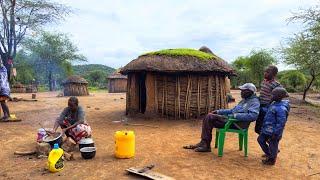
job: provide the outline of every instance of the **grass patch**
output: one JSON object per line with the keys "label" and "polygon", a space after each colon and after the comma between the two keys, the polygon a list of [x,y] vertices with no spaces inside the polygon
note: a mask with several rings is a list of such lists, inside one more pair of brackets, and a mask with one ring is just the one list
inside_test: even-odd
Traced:
{"label": "grass patch", "polygon": [[214,59],[212,58],[218,59],[218,58],[211,54],[206,53],[198,50],[185,48],[180,48],[176,49],[166,49],[158,51],[152,52],[150,52],[142,55],[160,55],[175,56],[173,57],[180,56],[191,56],[196,57],[202,60],[207,60]]}
{"label": "grass patch", "polygon": [[88,87],[89,92],[107,92],[108,90],[104,88],[95,87],[89,86],[91,87]]}

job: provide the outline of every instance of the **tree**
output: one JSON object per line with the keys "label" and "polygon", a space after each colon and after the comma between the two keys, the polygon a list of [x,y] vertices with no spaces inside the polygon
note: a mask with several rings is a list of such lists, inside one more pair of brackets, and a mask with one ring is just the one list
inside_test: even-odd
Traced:
{"label": "tree", "polygon": [[272,55],[269,51],[263,49],[257,51],[253,50],[250,55],[247,65],[254,82],[255,83],[260,87],[261,84],[264,78],[264,71],[268,66],[277,62],[277,61]]}
{"label": "tree", "polygon": [[245,56],[240,56],[231,64],[234,69],[235,69],[237,76],[233,77],[231,77],[231,83],[232,87],[236,87],[240,85],[245,83],[253,81],[250,79],[252,79],[250,75],[250,70],[248,67],[248,65],[249,57]]}
{"label": "tree", "polygon": [[82,55],[78,53],[78,49],[70,40],[67,35],[59,33],[55,34],[47,32],[41,32],[39,36],[33,39],[29,39],[26,43],[25,47],[30,53],[34,60],[33,64],[36,68],[36,74],[44,74],[44,75],[49,83],[49,87],[50,91],[55,91],[56,81],[63,73],[67,75],[72,72],[71,62],[76,61],[86,61],[86,58]]}
{"label": "tree", "polygon": [[[8,70],[12,67],[12,60],[16,57],[17,48],[21,42],[27,34],[28,30],[36,31],[40,28],[49,23],[56,22],[61,19],[66,15],[70,13],[70,8],[64,5],[46,0],[0,0],[0,6],[1,12],[0,16],[2,20],[0,24],[0,54],[2,61],[2,63],[6,66]],[[10,78],[10,72],[8,75]]]}
{"label": "tree", "polygon": [[301,35],[296,35],[296,37],[291,39],[289,43],[288,42],[289,47],[283,48],[284,62],[288,64],[293,65],[299,69],[302,70],[307,71],[309,76],[311,77],[309,81],[307,83],[304,89],[303,98],[303,100],[305,100],[307,93],[313,84],[316,79],[320,74],[320,37],[314,37],[310,36],[308,37],[303,34],[299,34]]}
{"label": "tree", "polygon": [[28,84],[32,83],[35,79],[35,72],[33,67],[31,63],[30,62],[29,58],[26,53],[22,50],[19,50],[16,56],[16,61],[15,65],[17,73],[17,77],[13,80],[20,82],[24,84]]}
{"label": "tree", "polygon": [[107,73],[101,70],[94,70],[90,72],[86,76],[89,81],[90,85],[95,86],[99,86],[104,83],[105,83],[107,75],[105,74]]}
{"label": "tree", "polygon": [[260,50],[258,51],[252,50],[249,56],[242,56],[237,58],[232,64],[233,68],[236,70],[237,76],[231,80],[233,86],[237,86],[243,84],[243,83],[252,82],[260,86],[261,83],[264,77],[264,72],[265,68],[271,64],[278,62],[276,60],[269,51],[265,50]]}
{"label": "tree", "polygon": [[288,71],[281,72],[278,74],[281,74],[281,78],[279,79],[282,85],[283,85],[288,89],[293,92],[297,91],[299,87],[303,87],[304,86],[306,82],[306,78],[305,75],[301,72],[297,70],[290,70]]}
{"label": "tree", "polygon": [[293,65],[299,69],[307,72],[310,77],[304,89],[303,100],[305,100],[307,93],[312,86],[315,81],[320,75],[320,10],[319,5],[302,11],[295,14],[289,19],[290,22],[301,21],[306,25],[306,29],[289,40],[286,47],[282,47],[282,53],[284,60],[284,62],[290,65]]}

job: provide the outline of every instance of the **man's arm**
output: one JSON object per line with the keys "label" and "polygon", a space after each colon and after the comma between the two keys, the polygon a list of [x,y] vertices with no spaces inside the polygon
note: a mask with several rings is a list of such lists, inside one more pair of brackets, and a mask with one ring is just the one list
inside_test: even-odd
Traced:
{"label": "man's arm", "polygon": [[82,107],[78,107],[78,112],[77,110],[78,116],[78,121],[77,121],[72,125],[62,130],[66,131],[75,127],[80,124],[83,124],[85,121],[85,113]]}
{"label": "man's arm", "polygon": [[219,109],[221,110],[217,110],[217,114],[222,115],[227,115],[232,114],[233,109]]}
{"label": "man's arm", "polygon": [[260,106],[259,100],[257,99],[256,101],[252,103],[250,107],[248,108],[248,112],[246,113],[236,113],[234,114],[234,118],[240,121],[254,121],[258,118]]}

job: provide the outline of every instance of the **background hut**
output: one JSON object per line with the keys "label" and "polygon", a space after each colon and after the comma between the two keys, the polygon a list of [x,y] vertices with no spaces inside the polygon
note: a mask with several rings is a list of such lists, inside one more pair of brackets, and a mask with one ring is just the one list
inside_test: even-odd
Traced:
{"label": "background hut", "polygon": [[26,93],[26,86],[20,83],[15,83],[17,84],[13,84],[10,90],[12,94],[13,93]]}
{"label": "background hut", "polygon": [[127,76],[120,74],[119,71],[118,71],[107,77],[108,81],[108,92],[111,93],[119,93],[126,92],[127,90]]}
{"label": "background hut", "polygon": [[79,76],[74,75],[69,77],[63,82],[64,90],[64,96],[85,96],[89,95],[89,92],[87,87],[88,83],[85,79]]}
{"label": "background hut", "polygon": [[213,110],[227,107],[226,96],[226,77],[233,74],[232,68],[223,60],[212,53],[207,53],[199,50],[189,49],[169,49],[148,53],[140,56],[122,68],[121,73],[128,75],[126,114],[145,113],[158,114],[169,117],[182,118],[198,117],[204,115]]}

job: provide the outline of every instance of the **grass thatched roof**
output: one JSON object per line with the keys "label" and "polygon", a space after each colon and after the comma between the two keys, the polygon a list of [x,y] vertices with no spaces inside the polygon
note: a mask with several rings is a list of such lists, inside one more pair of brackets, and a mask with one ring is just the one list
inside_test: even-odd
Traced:
{"label": "grass thatched roof", "polygon": [[214,54],[209,50],[211,53],[204,52],[199,50],[191,49],[182,48],[178,49],[168,49],[152,52],[147,53],[140,56],[132,61],[120,70],[121,74],[126,74],[130,72],[141,71],[167,72],[218,72],[223,73],[229,75],[233,74],[233,69],[222,59]]}
{"label": "grass thatched roof", "polygon": [[76,75],[71,75],[73,76],[69,76],[63,83],[64,84],[74,83],[79,84],[88,84],[88,83],[85,79],[80,76]]}
{"label": "grass thatched roof", "polygon": [[119,73],[121,72],[117,71],[107,77],[107,79],[127,79],[127,76],[121,74]]}

